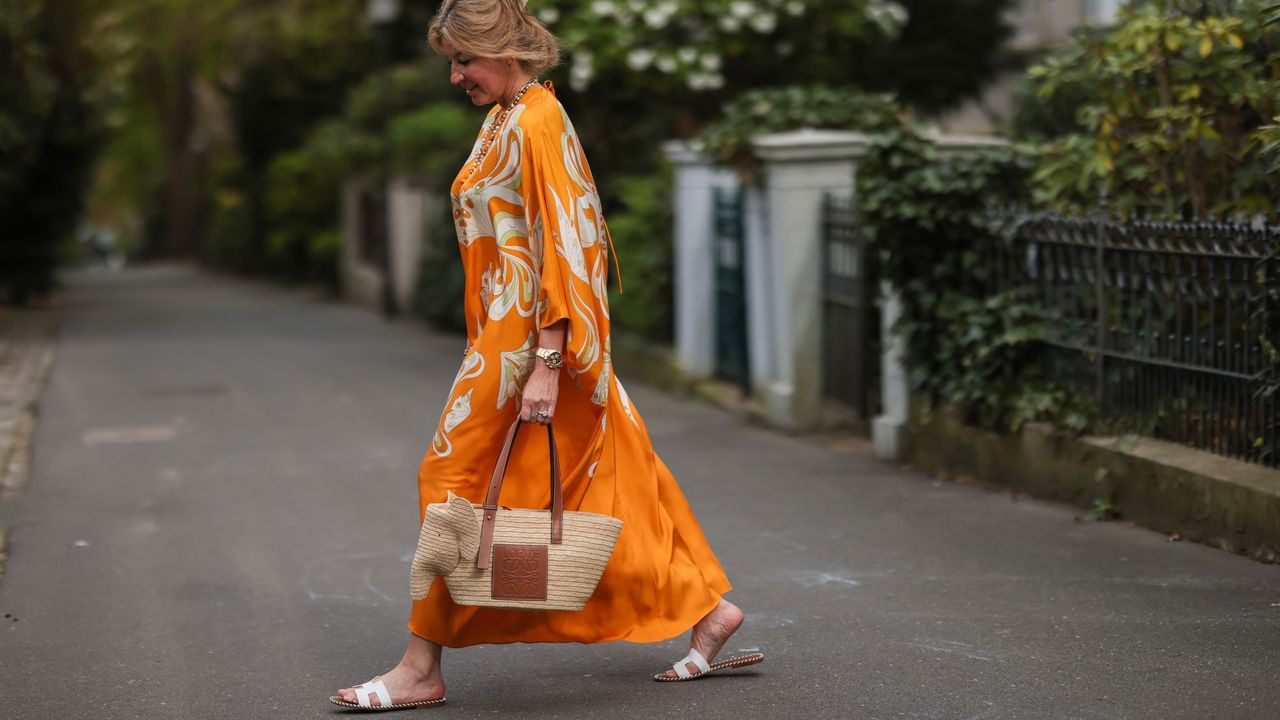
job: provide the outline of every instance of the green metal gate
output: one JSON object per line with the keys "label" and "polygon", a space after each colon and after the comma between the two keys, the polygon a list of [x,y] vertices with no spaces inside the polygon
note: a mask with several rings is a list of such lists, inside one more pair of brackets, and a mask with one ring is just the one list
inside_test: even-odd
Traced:
{"label": "green metal gate", "polygon": [[873,310],[868,285],[865,243],[857,225],[856,207],[852,199],[828,195],[824,198],[823,217],[823,258],[824,262],[823,313],[823,395],[853,409],[863,418],[871,417],[875,409],[870,404],[867,359],[869,355],[868,328]]}
{"label": "green metal gate", "polygon": [[741,188],[714,188],[714,237],[715,259],[716,375],[736,383],[746,395],[750,393],[750,379],[748,358],[743,195]]}

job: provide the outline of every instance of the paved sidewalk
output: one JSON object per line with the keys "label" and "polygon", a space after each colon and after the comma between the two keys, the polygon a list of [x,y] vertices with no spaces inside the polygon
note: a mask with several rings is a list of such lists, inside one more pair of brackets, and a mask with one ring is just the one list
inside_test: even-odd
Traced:
{"label": "paved sidewalk", "polygon": [[45,382],[54,360],[54,335],[57,311],[56,303],[45,307],[20,308],[0,307],[0,497],[16,494],[25,485],[30,458],[30,440],[35,421],[35,400]]}
{"label": "paved sidewalk", "polygon": [[[0,502],[0,526],[11,527],[9,567],[0,592],[0,714],[6,720],[335,718],[324,698],[336,687],[366,680],[398,659],[405,640],[408,554],[416,537],[416,471],[456,371],[462,339],[291,292],[173,266],[70,278],[55,370],[41,398],[32,475],[24,493]],[[725,413],[631,385],[627,389],[648,422],[656,449],[677,475],[736,588],[730,596],[749,614],[730,651],[760,648],[769,660],[754,670],[678,685],[653,683],[648,675],[684,654],[680,639],[657,644],[486,646],[445,653],[449,703],[430,717],[1029,720],[1160,718],[1270,720],[1280,716],[1280,569],[1122,524],[1081,522],[1070,508],[944,482],[877,462],[852,443],[837,449],[743,425]]]}

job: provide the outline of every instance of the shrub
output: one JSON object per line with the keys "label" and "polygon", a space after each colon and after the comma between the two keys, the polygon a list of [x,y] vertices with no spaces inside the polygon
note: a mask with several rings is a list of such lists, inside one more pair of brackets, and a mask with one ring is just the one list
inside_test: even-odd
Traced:
{"label": "shrub", "polygon": [[390,127],[392,154],[397,172],[426,179],[435,190],[447,191],[458,168],[464,162],[479,124],[475,112],[450,103],[436,103],[395,118]]}
{"label": "shrub", "polygon": [[673,339],[674,319],[673,255],[672,240],[672,174],[669,167],[663,166],[651,175],[622,177],[614,180],[620,190],[621,206],[609,216],[608,223],[618,262],[622,270],[623,291],[619,292],[615,283],[610,293],[610,313],[614,327],[638,334],[649,340],[669,344]]}
{"label": "shrub", "polygon": [[455,238],[455,231],[451,216],[442,213],[441,217],[429,220],[428,236],[446,239],[435,251],[426,253],[420,267],[419,278],[412,302],[412,312],[440,328],[460,332],[466,330],[466,321],[464,309],[465,295],[465,276]]}
{"label": "shrub", "polygon": [[705,152],[714,159],[749,173],[757,166],[750,144],[751,139],[759,134],[803,128],[826,128],[875,132],[885,131],[899,123],[900,110],[889,95],[868,94],[855,88],[840,88],[821,86],[792,86],[749,91],[724,105],[721,119],[705,128],[701,136]]}
{"label": "shrub", "polygon": [[1044,159],[1035,176],[1037,198],[1058,210],[1076,210],[1090,206],[1105,191],[1121,212],[1151,206],[1167,214],[1208,214],[1275,210],[1274,182],[1260,153],[1264,143],[1259,128],[1280,112],[1280,31],[1269,25],[1260,0],[1241,0],[1232,3],[1177,0],[1157,2],[1137,2],[1122,10],[1113,28],[1080,32],[1063,52],[1030,69],[1038,96],[1049,103],[1062,96],[1079,100],[1072,129],[1042,145]]}
{"label": "shrub", "polygon": [[324,262],[337,262],[337,254],[323,259],[312,255],[313,239],[320,233],[333,232],[337,225],[343,166],[325,152],[325,148],[309,144],[302,149],[277,156],[268,167],[265,203],[268,230],[267,241],[268,268],[277,276],[290,281],[305,281],[337,277],[337,267],[325,267]]}

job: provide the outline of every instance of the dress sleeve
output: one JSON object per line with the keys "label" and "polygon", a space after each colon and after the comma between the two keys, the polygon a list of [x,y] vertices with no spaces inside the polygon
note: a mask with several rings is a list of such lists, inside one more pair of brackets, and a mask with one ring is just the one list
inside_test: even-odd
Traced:
{"label": "dress sleeve", "polygon": [[608,331],[601,328],[607,321],[605,286],[607,267],[601,241],[603,228],[598,196],[574,134],[558,114],[545,111],[525,128],[522,151],[521,192],[534,257],[540,266],[535,268],[539,278],[536,314],[537,327],[545,328],[567,318],[566,357],[577,370],[586,370],[601,358],[601,338]]}

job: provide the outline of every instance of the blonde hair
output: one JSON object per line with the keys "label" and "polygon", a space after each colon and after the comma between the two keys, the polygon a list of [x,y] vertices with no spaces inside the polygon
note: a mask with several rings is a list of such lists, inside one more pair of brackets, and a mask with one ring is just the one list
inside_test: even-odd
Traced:
{"label": "blonde hair", "polygon": [[528,12],[525,0],[443,0],[428,28],[428,43],[438,52],[444,55],[443,42],[448,42],[464,54],[476,57],[511,58],[519,62],[525,70],[536,75],[554,67],[560,60],[560,48],[555,36],[535,17]]}

